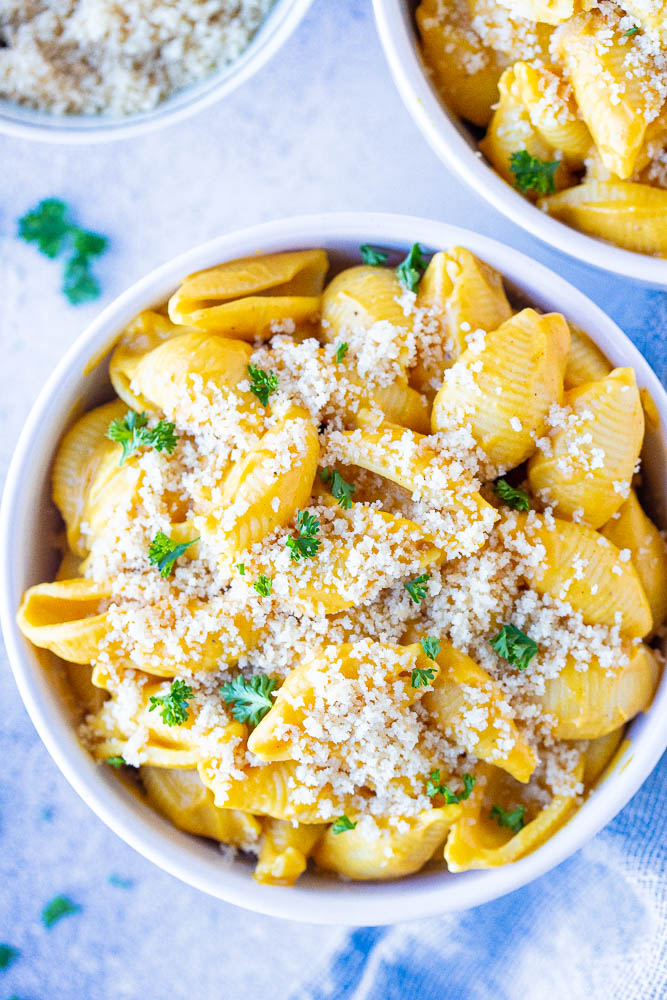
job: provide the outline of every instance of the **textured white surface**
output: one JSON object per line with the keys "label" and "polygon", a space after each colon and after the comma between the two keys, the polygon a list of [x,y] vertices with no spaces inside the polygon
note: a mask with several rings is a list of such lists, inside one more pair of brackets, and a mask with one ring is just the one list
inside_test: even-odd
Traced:
{"label": "textured white surface", "polygon": [[[82,224],[111,236],[113,247],[97,266],[106,302],[159,262],[215,234],[266,219],[311,211],[367,209],[439,217],[500,238],[539,258],[581,287],[616,319],[666,380],[667,293],[649,292],[575,264],[525,236],[467,191],[441,166],[410,121],[394,89],[364,0],[317,0],[308,16],[278,57],[225,103],[166,131],[108,146],[68,149],[0,139],[0,331],[4,362],[0,371],[0,473],[4,470],[25,415],[56,360],[100,307],[100,303],[71,309],[59,293],[60,268],[14,238],[16,218],[43,197],[60,196],[72,204]],[[0,666],[0,748],[4,765],[0,782],[0,939],[22,948],[22,958],[0,978],[0,996],[13,993],[25,1000],[91,1000],[233,998],[260,991],[273,998],[286,998],[313,975],[327,954],[344,939],[349,971],[376,939],[252,916],[186,888],[142,860],[104,828],[67,785],[36,738],[4,662]],[[562,955],[579,945],[589,970],[571,995],[597,997],[592,957],[610,970],[625,961],[627,942],[620,933],[590,937],[583,917],[576,935],[561,927],[561,938],[551,938],[553,969],[563,976]],[[442,954],[440,975],[424,983],[420,997],[487,996],[454,975],[454,944]],[[659,951],[665,916],[652,907],[646,872],[627,865],[628,883],[644,886],[635,903],[646,937]],[[540,887],[551,884],[577,908],[577,859],[512,899],[532,906]],[[587,853],[600,872],[595,897],[601,907],[614,908],[622,865],[605,881],[608,853],[594,848]],[[43,904],[62,891],[85,908],[47,932],[39,920]],[[429,923],[428,937],[439,945],[465,940],[472,917]],[[302,996],[370,996],[371,964],[357,986],[308,987]],[[552,986],[520,993],[538,1000],[556,995],[556,980],[544,972]],[[111,873],[135,880],[130,890],[108,884]],[[399,948],[393,936],[394,947],[375,955],[376,970]],[[480,910],[480,925],[498,911],[500,903]],[[495,997],[514,996],[497,985]],[[492,936],[479,947],[493,949]],[[572,896],[564,883],[569,869]]]}

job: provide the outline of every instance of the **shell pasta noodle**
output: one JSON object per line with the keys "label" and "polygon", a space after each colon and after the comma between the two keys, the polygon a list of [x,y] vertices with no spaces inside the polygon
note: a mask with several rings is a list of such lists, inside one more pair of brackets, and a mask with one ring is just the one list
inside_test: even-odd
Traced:
{"label": "shell pasta noodle", "polygon": [[426,866],[454,872],[511,863],[541,845],[574,814],[614,758],[626,723],[650,706],[663,666],[655,641],[666,616],[667,546],[643,503],[641,473],[645,398],[631,368],[613,368],[591,338],[561,315],[518,304],[498,273],[462,246],[407,253],[363,245],[359,264],[330,275],[326,251],[307,249],[230,261],[185,278],[169,300],[139,314],[119,335],[110,359],[108,401],[78,417],[64,432],[52,466],[52,495],[63,521],[58,572],[24,593],[17,620],[25,637],[64,662],[79,710],[78,737],[95,759],[135,781],[146,802],[178,828],[255,861],[255,879],[265,885],[292,885],[309,867],[321,876],[373,880],[407,877]]}
{"label": "shell pasta noodle", "polygon": [[595,0],[582,4],[561,0],[420,0],[415,11],[423,57],[436,90],[450,111],[484,132],[479,147],[491,165],[507,182],[551,216],[583,232],[632,251],[667,257],[667,39],[664,4],[627,1]]}

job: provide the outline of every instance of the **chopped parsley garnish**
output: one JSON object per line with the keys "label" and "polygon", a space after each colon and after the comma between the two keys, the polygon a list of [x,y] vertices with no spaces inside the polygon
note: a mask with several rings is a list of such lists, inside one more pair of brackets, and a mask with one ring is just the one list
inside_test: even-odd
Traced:
{"label": "chopped parsley garnish", "polygon": [[187,542],[177,544],[162,531],[158,531],[150,545],[148,556],[150,563],[157,566],[163,579],[169,577],[176,561],[193,543],[199,541],[199,537]]}
{"label": "chopped parsley garnish", "polygon": [[426,596],[427,592],[425,586],[426,583],[430,578],[429,574],[423,573],[403,586],[414,603],[419,604]]}
{"label": "chopped parsley garnish", "polygon": [[411,684],[413,688],[425,687],[433,681],[436,675],[436,671],[435,668],[416,668],[412,670],[411,677]]}
{"label": "chopped parsley garnish", "polygon": [[531,505],[529,494],[524,489],[512,487],[503,477],[495,482],[494,487],[494,492],[506,505],[515,510],[520,510],[525,511],[530,509]]}
{"label": "chopped parsley garnish", "polygon": [[237,564],[237,568],[239,572],[240,575],[243,576],[245,575],[245,566],[242,562],[241,564]]}
{"label": "chopped parsley garnish", "polygon": [[555,173],[560,165],[560,161],[544,161],[531,155],[526,149],[514,152],[510,155],[510,169],[514,176],[514,183],[516,188],[523,193],[533,192],[544,195],[555,193]]}
{"label": "chopped parsley garnish", "polygon": [[350,820],[347,815],[344,814],[336,820],[332,826],[332,833],[336,835],[352,830],[356,827],[357,823]]}
{"label": "chopped parsley garnish", "polygon": [[108,878],[108,883],[114,886],[125,889],[131,889],[134,885],[134,879],[124,878],[114,873],[112,873]]}
{"label": "chopped parsley garnish", "polygon": [[264,574],[260,574],[260,575],[253,585],[256,592],[261,596],[266,597],[270,596],[272,588],[272,579]]}
{"label": "chopped parsley garnish", "polygon": [[428,637],[421,637],[420,642],[424,653],[430,660],[435,660],[441,648],[441,643],[437,638],[430,636]]}
{"label": "chopped parsley garnish", "polygon": [[42,911],[42,920],[45,927],[50,928],[54,926],[60,919],[68,915],[71,915],[81,910],[81,906],[73,902],[67,897],[63,895],[58,895],[47,904]]}
{"label": "chopped parsley garnish", "polygon": [[248,366],[248,375],[250,382],[250,390],[257,398],[262,405],[266,407],[271,394],[277,390],[278,384],[278,380],[276,374],[271,370],[267,371],[255,365],[251,362]]}
{"label": "chopped parsley garnish", "polygon": [[340,342],[337,344],[335,356],[336,362],[338,364],[342,363],[348,351],[349,347],[348,343],[344,342]]}
{"label": "chopped parsley garnish", "polygon": [[337,470],[324,467],[319,473],[322,482],[330,485],[332,495],[337,500],[340,507],[346,510],[352,508],[352,495],[355,491],[355,486],[345,480]]}
{"label": "chopped parsley garnish", "polygon": [[381,266],[387,262],[389,255],[388,251],[384,250],[379,247],[369,244],[364,244],[360,246],[360,252],[363,264],[369,266]]}
{"label": "chopped parsley garnish", "polygon": [[510,664],[515,666],[521,671],[527,668],[531,661],[538,651],[538,646],[536,642],[512,624],[504,624],[497,635],[491,640],[491,645],[498,655],[506,659]]}
{"label": "chopped parsley garnish", "polygon": [[437,795],[444,796],[446,804],[457,804],[468,799],[476,782],[476,778],[472,775],[468,773],[462,774],[463,790],[458,793],[452,792],[448,786],[440,783],[440,770],[433,770],[427,782],[426,793],[431,798]]}
{"label": "chopped parsley garnish", "polygon": [[109,756],[111,757],[106,758],[105,762],[116,769],[118,769],[126,764],[126,763],[123,757],[119,755]]}
{"label": "chopped parsley garnish", "polygon": [[515,834],[519,833],[525,824],[525,806],[517,806],[513,811],[504,810],[501,806],[494,804],[490,812],[490,816],[495,819],[500,826],[509,829]]}
{"label": "chopped parsley garnish", "polygon": [[290,550],[290,558],[297,562],[303,558],[314,557],[322,542],[315,536],[319,533],[320,523],[315,516],[300,510],[297,513],[297,526],[299,530],[299,534],[296,538],[292,536],[286,539],[286,545]]}
{"label": "chopped parsley garnish", "polygon": [[189,701],[194,693],[192,688],[181,679],[175,679],[172,683],[168,695],[150,696],[149,712],[161,708],[160,714],[163,722],[170,727],[187,722]]}
{"label": "chopped parsley garnish", "polygon": [[632,37],[636,35],[639,31],[639,26],[635,25],[623,33],[625,37]]}
{"label": "chopped parsley garnish", "polygon": [[169,455],[175,450],[178,440],[174,423],[161,419],[153,429],[147,428],[148,416],[145,412],[138,413],[130,409],[125,417],[111,421],[107,433],[107,438],[122,445],[122,453],[119,465],[123,464],[128,457],[141,447],[152,447],[159,452],[166,451]]}
{"label": "chopped parsley garnish", "polygon": [[276,679],[266,675],[258,675],[248,679],[240,675],[233,680],[223,685],[219,692],[226,703],[232,705],[232,715],[238,721],[256,727],[273,705],[271,695],[278,683]]}
{"label": "chopped parsley garnish", "polygon": [[404,287],[413,292],[416,291],[422,276],[427,266],[427,262],[423,259],[421,248],[419,244],[415,243],[406,257],[398,266],[397,271],[397,276],[399,281]]}
{"label": "chopped parsley garnish", "polygon": [[100,293],[99,283],[90,270],[91,260],[104,252],[109,244],[106,237],[83,229],[70,220],[66,203],[58,199],[50,198],[40,202],[35,209],[25,214],[18,222],[18,236],[29,243],[35,243],[42,254],[53,259],[66,250],[70,254],[65,264],[62,290],[72,305],[76,305],[97,298]]}
{"label": "chopped parsley garnish", "polygon": [[5,943],[0,943],[0,971],[5,971],[17,960],[20,955],[20,949]]}

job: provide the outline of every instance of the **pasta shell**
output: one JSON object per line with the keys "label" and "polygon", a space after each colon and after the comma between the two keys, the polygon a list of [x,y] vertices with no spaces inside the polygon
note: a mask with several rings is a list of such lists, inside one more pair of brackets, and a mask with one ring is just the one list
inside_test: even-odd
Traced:
{"label": "pasta shell", "polygon": [[25,592],[17,614],[17,624],[23,635],[38,647],[49,649],[63,659],[79,664],[92,663],[108,630],[106,610],[109,602],[110,592],[109,588],[87,579],[74,579],[59,582],[38,584]]}
{"label": "pasta shell", "polygon": [[[431,411],[431,406],[428,398],[417,391],[408,384],[407,379],[396,379],[390,386],[374,388],[372,392],[372,403],[381,410],[389,421],[421,433],[428,433],[430,429]],[[358,424],[363,420],[357,420]]]}
{"label": "pasta shell", "polygon": [[610,765],[617,757],[617,751],[621,745],[625,730],[623,726],[611,731],[605,735],[592,739],[584,744],[583,755],[583,761],[584,767],[583,780],[587,790],[596,785]]}
{"label": "pasta shell", "polygon": [[567,359],[564,381],[565,389],[568,390],[577,387],[581,384],[605,378],[612,371],[612,366],[600,350],[586,334],[577,327],[570,324],[571,341]]}
{"label": "pasta shell", "polygon": [[193,329],[173,324],[168,317],[153,310],[144,310],[124,330],[110,359],[109,376],[113,386],[119,397],[126,402],[129,407],[139,412],[152,408],[149,402],[131,390],[130,385],[136,367],[141,358],[174,336],[195,332]]}
{"label": "pasta shell", "polygon": [[299,876],[307,868],[307,859],[326,828],[323,824],[294,824],[283,820],[265,819],[263,825],[263,832],[259,856],[254,872],[254,879],[261,884],[280,885],[293,885]]}

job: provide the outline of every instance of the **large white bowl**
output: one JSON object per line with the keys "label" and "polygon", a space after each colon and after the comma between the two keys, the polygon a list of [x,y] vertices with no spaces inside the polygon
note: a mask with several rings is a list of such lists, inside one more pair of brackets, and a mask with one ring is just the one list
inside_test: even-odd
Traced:
{"label": "large white bowl", "polygon": [[34,583],[52,578],[54,557],[49,547],[57,517],[50,499],[50,466],[58,441],[74,414],[110,396],[107,371],[108,353],[120,331],[139,311],[163,302],[187,273],[247,254],[324,246],[330,251],[333,272],[358,258],[358,244],[368,241],[405,250],[416,240],[431,251],[462,243],[506,275],[509,288],[545,310],[562,310],[570,320],[589,332],[615,365],[633,365],[640,385],[649,388],[660,412],[663,430],[649,437],[646,469],[654,496],[661,501],[657,516],[667,525],[665,450],[667,394],[633,344],[601,310],[567,282],[509,247],[457,227],[416,218],[371,214],[313,216],[279,221],[219,237],[184,254],[149,274],[112,303],[73,345],[50,378],[28,417],[11,465],[0,514],[0,549],[1,619],[11,665],[24,703],[50,754],[73,787],[107,825],[144,856],[182,880],[224,900],[271,915],[318,923],[383,924],[475,906],[518,888],[566,859],[612,819],[644,781],[667,745],[667,676],[663,681],[650,711],[634,720],[629,729],[630,744],[614,774],[601,784],[571,821],[535,853],[507,867],[452,875],[445,872],[424,872],[397,882],[356,884],[309,873],[293,888],[258,885],[245,862],[226,863],[214,844],[181,833],[124,787],[110,768],[96,764],[77,741],[68,712],[36,650],[18,631],[14,616],[23,590]]}
{"label": "large white bowl", "polygon": [[414,0],[373,0],[378,31],[394,80],[409,112],[437,155],[484,199],[515,223],[546,243],[569,255],[596,267],[658,287],[667,287],[667,260],[623,249],[579,232],[542,212],[500,177],[478,150],[478,141],[471,128],[446,108],[430,80],[421,57],[414,14],[417,4]]}
{"label": "large white bowl", "polygon": [[58,115],[45,111],[31,109],[10,101],[0,99],[0,132],[21,138],[58,143],[87,143],[122,139],[146,133],[181,120],[202,110],[230,93],[254,74],[272,57],[289,37],[310,7],[312,0],[276,0],[248,46],[237,60],[198,82],[186,87],[167,98],[152,110],[120,117],[98,115]]}

